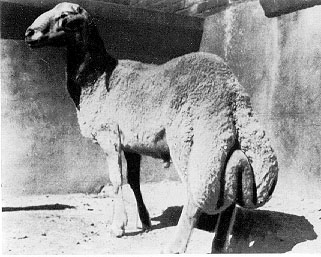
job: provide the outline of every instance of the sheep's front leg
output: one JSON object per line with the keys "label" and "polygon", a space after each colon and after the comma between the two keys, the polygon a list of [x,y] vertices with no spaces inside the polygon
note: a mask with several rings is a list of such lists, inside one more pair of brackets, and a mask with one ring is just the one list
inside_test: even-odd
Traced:
{"label": "sheep's front leg", "polygon": [[111,227],[110,232],[117,237],[123,236],[125,231],[125,227],[127,224],[127,215],[124,203],[122,188],[123,182],[122,174],[121,147],[121,142],[119,130],[118,126],[109,126],[104,127],[104,131],[98,131],[96,138],[99,144],[107,155],[107,160],[109,172],[109,177],[112,184],[115,197],[113,207],[113,214],[112,223]]}
{"label": "sheep's front leg", "polygon": [[127,215],[124,203],[122,188],[123,180],[122,176],[121,163],[121,157],[119,152],[115,150],[115,153],[108,155],[109,176],[113,187],[115,196],[113,210],[113,218],[111,228],[111,232],[114,236],[119,237],[123,236],[125,232],[125,227],[127,224]]}
{"label": "sheep's front leg", "polygon": [[[140,169],[141,157],[139,154],[127,152],[124,152],[125,157],[127,162],[127,179],[130,186],[134,193],[136,200],[137,204],[137,208],[140,220],[141,220],[141,227],[143,231],[152,229],[151,228],[151,223],[148,211],[144,203],[140,188]],[[139,227],[138,224],[137,227]]]}

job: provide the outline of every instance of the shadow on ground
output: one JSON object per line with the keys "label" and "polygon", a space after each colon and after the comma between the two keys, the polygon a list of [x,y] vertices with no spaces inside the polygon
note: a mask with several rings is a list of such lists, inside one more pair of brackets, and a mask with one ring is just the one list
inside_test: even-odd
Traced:
{"label": "shadow on ground", "polygon": [[177,224],[182,211],[183,206],[173,206],[168,208],[158,217],[151,218],[152,221],[157,221],[160,222],[156,225],[152,225],[152,230],[165,228],[166,227],[176,226]]}
{"label": "shadow on ground", "polygon": [[296,245],[305,241],[317,239],[317,235],[314,230],[312,224],[303,216],[299,216],[285,213],[263,210],[252,210],[238,209],[236,219],[233,230],[233,238],[231,241],[231,247],[234,253],[283,253],[288,252]]}
{"label": "shadow on ground", "polygon": [[71,209],[75,209],[75,207],[74,206],[59,204],[52,204],[48,205],[41,205],[35,206],[17,207],[2,207],[2,212],[6,212],[21,211],[29,211],[46,210],[60,210]]}
{"label": "shadow on ground", "polygon": [[[153,226],[152,229],[161,229],[167,227],[176,226],[180,217],[182,210],[183,206],[174,206],[168,208],[164,211],[162,215],[151,219],[153,220],[151,221],[156,221],[161,222],[158,224]],[[216,221],[217,221],[218,215],[213,215],[201,214],[197,226],[197,228],[211,232],[214,232]]]}
{"label": "shadow on ground", "polygon": [[[314,230],[312,225],[304,216],[300,216],[279,212],[263,210],[249,210],[238,208],[234,225],[230,248],[231,252],[236,253],[283,253],[288,252],[296,245],[305,241],[317,239],[317,235]],[[174,206],[166,209],[161,216],[152,218],[153,221],[159,221],[159,224],[153,226],[152,229],[160,229],[172,226],[176,226],[182,211],[182,206]],[[203,214],[200,219],[197,226],[200,229],[213,232],[217,219],[218,215],[209,215]]]}

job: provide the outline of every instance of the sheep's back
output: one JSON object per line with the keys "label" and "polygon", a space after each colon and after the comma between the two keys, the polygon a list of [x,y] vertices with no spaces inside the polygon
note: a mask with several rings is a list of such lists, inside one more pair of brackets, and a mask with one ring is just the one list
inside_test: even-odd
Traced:
{"label": "sheep's back", "polygon": [[206,53],[196,52],[176,58],[162,65],[143,64],[135,61],[121,60],[109,80],[109,93],[106,89],[105,75],[99,80],[91,91],[82,101],[80,114],[82,126],[91,131],[87,136],[105,124],[112,122],[117,123],[127,131],[137,130],[154,132],[166,127],[173,123],[175,119],[181,119],[188,109],[189,118],[197,120],[200,116],[205,121],[214,129],[213,124],[224,122],[230,115],[237,92],[240,91],[239,84],[230,70],[223,60],[215,55]]}
{"label": "sheep's back", "polygon": [[235,101],[235,95],[240,89],[239,84],[229,68],[222,59],[212,54],[198,52],[176,58],[162,65],[148,65],[130,61],[121,61],[114,73],[111,80],[111,88],[114,88],[118,106],[120,108],[124,108],[124,103],[126,103],[126,108],[131,110],[135,109],[142,114],[155,110],[164,111],[167,109],[168,113],[176,113],[186,104],[194,107],[202,112],[207,111],[203,109],[207,107],[209,112],[218,112]]}

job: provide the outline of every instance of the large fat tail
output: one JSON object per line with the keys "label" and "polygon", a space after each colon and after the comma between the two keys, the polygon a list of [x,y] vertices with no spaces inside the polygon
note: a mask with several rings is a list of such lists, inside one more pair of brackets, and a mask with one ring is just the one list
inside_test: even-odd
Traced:
{"label": "large fat tail", "polygon": [[246,95],[240,95],[236,102],[236,106],[234,114],[235,126],[238,134],[239,150],[234,151],[229,159],[226,168],[226,182],[232,184],[226,187],[227,191],[226,194],[231,195],[232,191],[234,191],[234,198],[236,192],[236,200],[239,205],[246,208],[256,208],[262,206],[270,199],[276,185],[278,174],[278,162],[270,141],[264,131],[258,120],[254,117],[249,97]]}

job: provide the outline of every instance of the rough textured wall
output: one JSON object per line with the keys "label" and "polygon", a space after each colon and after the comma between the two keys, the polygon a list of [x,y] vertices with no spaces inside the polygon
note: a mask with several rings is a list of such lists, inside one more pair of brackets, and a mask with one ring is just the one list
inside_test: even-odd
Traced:
{"label": "rough textured wall", "polygon": [[[80,134],[75,109],[66,90],[65,71],[65,49],[49,48],[30,50],[22,40],[26,29],[38,15],[44,11],[39,9],[52,4],[47,1],[39,5],[34,1],[10,1],[0,3],[2,28],[1,33],[1,99],[2,109],[1,113],[2,129],[1,139],[2,161],[1,168],[3,196],[10,195],[50,193],[87,192],[96,191],[108,181],[108,170],[104,155],[100,147],[85,139]],[[128,58],[148,62],[160,63],[185,53],[198,50],[202,35],[202,21],[188,17],[182,18],[175,16],[142,10],[130,9],[120,6],[108,6],[99,1],[83,1],[94,15],[107,50],[117,58],[124,59]],[[142,164],[142,181],[157,181],[165,179],[178,179],[173,167],[163,170],[161,161],[155,161],[145,157]],[[115,12],[111,16],[111,11],[107,8],[114,8]]]}
{"label": "rough textured wall", "polygon": [[72,103],[68,98],[65,86],[64,51],[55,49],[40,49],[34,52],[27,48],[23,41],[1,40],[1,55],[2,67],[1,78],[2,86],[1,90],[2,124],[1,146],[2,156],[2,183],[3,195],[10,193],[16,194],[27,193],[55,193],[70,192],[77,188],[81,190],[90,190],[100,181],[106,181],[107,171],[103,156],[97,146],[80,137],[80,133],[76,123],[76,113]]}
{"label": "rough textured wall", "polygon": [[[266,18],[258,1],[236,5],[206,19],[201,50],[215,53],[226,59],[233,70],[252,97],[255,110],[260,114],[260,119],[267,127],[275,143],[281,170],[277,190],[281,190],[283,185],[288,185],[300,192],[309,193],[320,187],[321,143],[321,105],[320,101],[321,79],[321,7],[319,6],[271,19]],[[60,49],[48,48],[32,51],[21,41],[1,40],[1,75],[2,133],[1,137],[2,163],[2,194],[83,192],[93,190],[108,181],[107,166],[102,152],[99,147],[81,137],[76,120],[76,114],[65,88],[64,63],[64,52]],[[130,58],[135,58],[130,42],[136,39],[137,28],[130,30],[129,25],[119,24],[117,29],[125,28],[120,37],[114,38],[118,31],[106,36],[105,43],[114,45],[109,49],[123,58],[131,50]],[[161,162],[144,159],[142,181],[154,181],[166,178],[177,179],[173,167],[163,170]],[[147,53],[151,48],[143,38],[153,36],[152,30],[148,29],[147,33],[140,29],[139,42],[145,42],[144,49]],[[158,45],[153,47],[153,56],[143,55],[135,56],[139,60],[157,60],[154,55],[161,56]],[[160,31],[157,37],[159,43],[166,33]],[[164,53],[161,61],[165,60],[168,53]],[[116,44],[124,38],[123,45]],[[180,42],[186,42],[183,38],[179,37]],[[179,54],[184,53],[183,47]],[[164,44],[170,44],[164,39]],[[151,44],[157,42],[152,39]]]}
{"label": "rough textured wall", "polygon": [[[46,48],[31,50],[23,41],[11,40],[1,40],[1,130],[1,149],[2,155],[1,174],[2,192],[3,196],[10,195],[55,193],[84,192],[96,191],[103,185],[109,182],[107,165],[104,154],[99,146],[81,136],[73,103],[66,90],[65,69],[65,50],[61,48]],[[168,178],[177,179],[176,174],[172,168],[163,170],[161,160],[155,161],[145,157],[142,166],[142,181],[157,181]]]}
{"label": "rough textured wall", "polygon": [[281,190],[290,187],[298,193],[313,194],[320,188],[321,180],[321,63],[321,5],[276,18],[266,18],[258,1],[254,1],[235,5],[222,12],[207,18],[204,27],[204,32],[200,50],[215,53],[225,58],[243,85],[251,96],[254,108],[259,114],[259,118],[265,125],[273,139],[278,156],[280,167],[280,178],[276,189]]}

